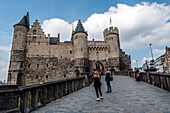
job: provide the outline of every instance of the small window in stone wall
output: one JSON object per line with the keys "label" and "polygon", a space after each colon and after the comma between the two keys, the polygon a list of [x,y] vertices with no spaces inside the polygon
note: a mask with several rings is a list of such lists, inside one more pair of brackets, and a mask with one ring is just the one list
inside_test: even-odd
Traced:
{"label": "small window in stone wall", "polygon": [[21,62],[20,67],[21,68],[23,68],[23,62]]}
{"label": "small window in stone wall", "polygon": [[8,76],[8,81],[11,81],[12,75],[10,72]]}
{"label": "small window in stone wall", "polygon": [[83,51],[83,48],[81,46],[81,51]]}
{"label": "small window in stone wall", "polygon": [[40,77],[36,76],[36,80],[37,79]]}
{"label": "small window in stone wall", "polygon": [[47,62],[46,67],[48,67],[48,63]]}
{"label": "small window in stone wall", "polygon": [[36,34],[36,30],[33,30],[33,34]]}
{"label": "small window in stone wall", "polygon": [[115,51],[117,51],[117,48],[115,46]]}
{"label": "small window in stone wall", "polygon": [[70,54],[72,54],[72,51],[70,49]]}
{"label": "small window in stone wall", "polygon": [[46,79],[48,79],[48,75],[46,75]]}
{"label": "small window in stone wall", "polygon": [[66,77],[66,74],[64,74],[64,77]]}
{"label": "small window in stone wall", "polygon": [[37,68],[39,68],[39,64],[37,64]]}
{"label": "small window in stone wall", "polygon": [[33,37],[33,40],[31,41],[36,42],[36,37]]}
{"label": "small window in stone wall", "polygon": [[13,36],[16,38],[17,38],[17,35]]}
{"label": "small window in stone wall", "polygon": [[29,64],[28,67],[31,67],[31,64]]}

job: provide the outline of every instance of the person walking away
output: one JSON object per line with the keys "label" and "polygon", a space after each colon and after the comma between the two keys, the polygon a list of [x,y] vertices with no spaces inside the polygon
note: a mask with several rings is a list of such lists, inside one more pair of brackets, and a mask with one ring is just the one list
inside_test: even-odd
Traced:
{"label": "person walking away", "polygon": [[110,83],[110,77],[111,75],[109,71],[108,72],[108,68],[107,71],[105,75],[105,79],[107,86],[107,92],[106,93],[112,92],[111,86]]}
{"label": "person walking away", "polygon": [[135,66],[134,71],[134,78],[136,78],[136,72],[137,68]]}
{"label": "person walking away", "polygon": [[94,85],[97,97],[97,99],[95,100],[100,101],[99,97],[99,93],[101,97],[102,100],[103,98],[101,90],[101,86],[102,84],[100,80],[100,76],[98,72],[99,71],[95,71],[94,76],[92,78],[94,81]]}

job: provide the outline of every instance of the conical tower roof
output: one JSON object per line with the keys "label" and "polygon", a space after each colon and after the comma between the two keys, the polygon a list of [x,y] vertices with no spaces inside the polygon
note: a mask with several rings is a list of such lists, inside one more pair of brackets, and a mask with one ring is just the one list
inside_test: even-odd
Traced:
{"label": "conical tower roof", "polygon": [[27,18],[28,17],[24,16],[19,23],[18,23],[13,26],[20,25],[24,26],[28,28],[29,28]]}
{"label": "conical tower roof", "polygon": [[77,26],[75,30],[75,33],[79,32],[83,32],[86,33],[83,27],[81,20],[79,20]]}

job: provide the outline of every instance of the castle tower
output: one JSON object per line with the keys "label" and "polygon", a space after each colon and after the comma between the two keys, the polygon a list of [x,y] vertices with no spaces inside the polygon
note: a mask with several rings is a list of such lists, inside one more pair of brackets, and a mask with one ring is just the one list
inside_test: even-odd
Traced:
{"label": "castle tower", "polygon": [[89,67],[88,51],[87,38],[88,34],[87,33],[84,29],[81,21],[79,20],[76,28],[74,32],[73,30],[73,50],[74,54],[75,66],[76,67],[80,69],[80,73],[82,73],[87,72],[87,71]]}
{"label": "castle tower", "polygon": [[24,75],[23,77],[24,71],[24,67],[26,51],[26,42],[27,32],[29,28],[29,19],[28,14],[27,12],[27,16],[24,16],[19,23],[18,23],[14,25],[14,30],[12,46],[11,52],[10,63],[8,73],[8,79],[7,84],[10,85],[24,85]]}
{"label": "castle tower", "polygon": [[114,27],[110,27],[108,28],[110,29],[106,28],[103,33],[104,35],[104,40],[108,48],[108,55],[107,55],[109,62],[109,67],[112,68],[113,68],[117,71],[119,71],[119,64],[120,48],[119,33],[118,28],[116,27],[112,28]]}

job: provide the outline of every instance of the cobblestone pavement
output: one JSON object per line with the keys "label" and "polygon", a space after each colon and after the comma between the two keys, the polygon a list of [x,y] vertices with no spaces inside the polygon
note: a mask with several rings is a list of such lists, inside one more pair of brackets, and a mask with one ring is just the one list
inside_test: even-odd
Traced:
{"label": "cobblestone pavement", "polygon": [[152,113],[162,113],[162,112],[166,113],[170,113],[170,92],[164,90],[148,84],[143,82],[139,82],[135,81],[135,79],[125,76],[114,76],[114,80],[111,82],[112,88],[112,93],[105,93],[106,91],[106,85],[103,77],[102,80],[102,90],[104,99],[99,101],[96,101],[96,96],[94,87],[91,85],[76,92],[70,94],[57,100],[50,103],[45,106],[34,111],[36,113],[45,113],[64,112],[70,112],[68,113],[77,112],[100,112],[100,113],[104,112],[108,112],[121,113],[121,112],[126,113],[143,113],[147,112]]}

